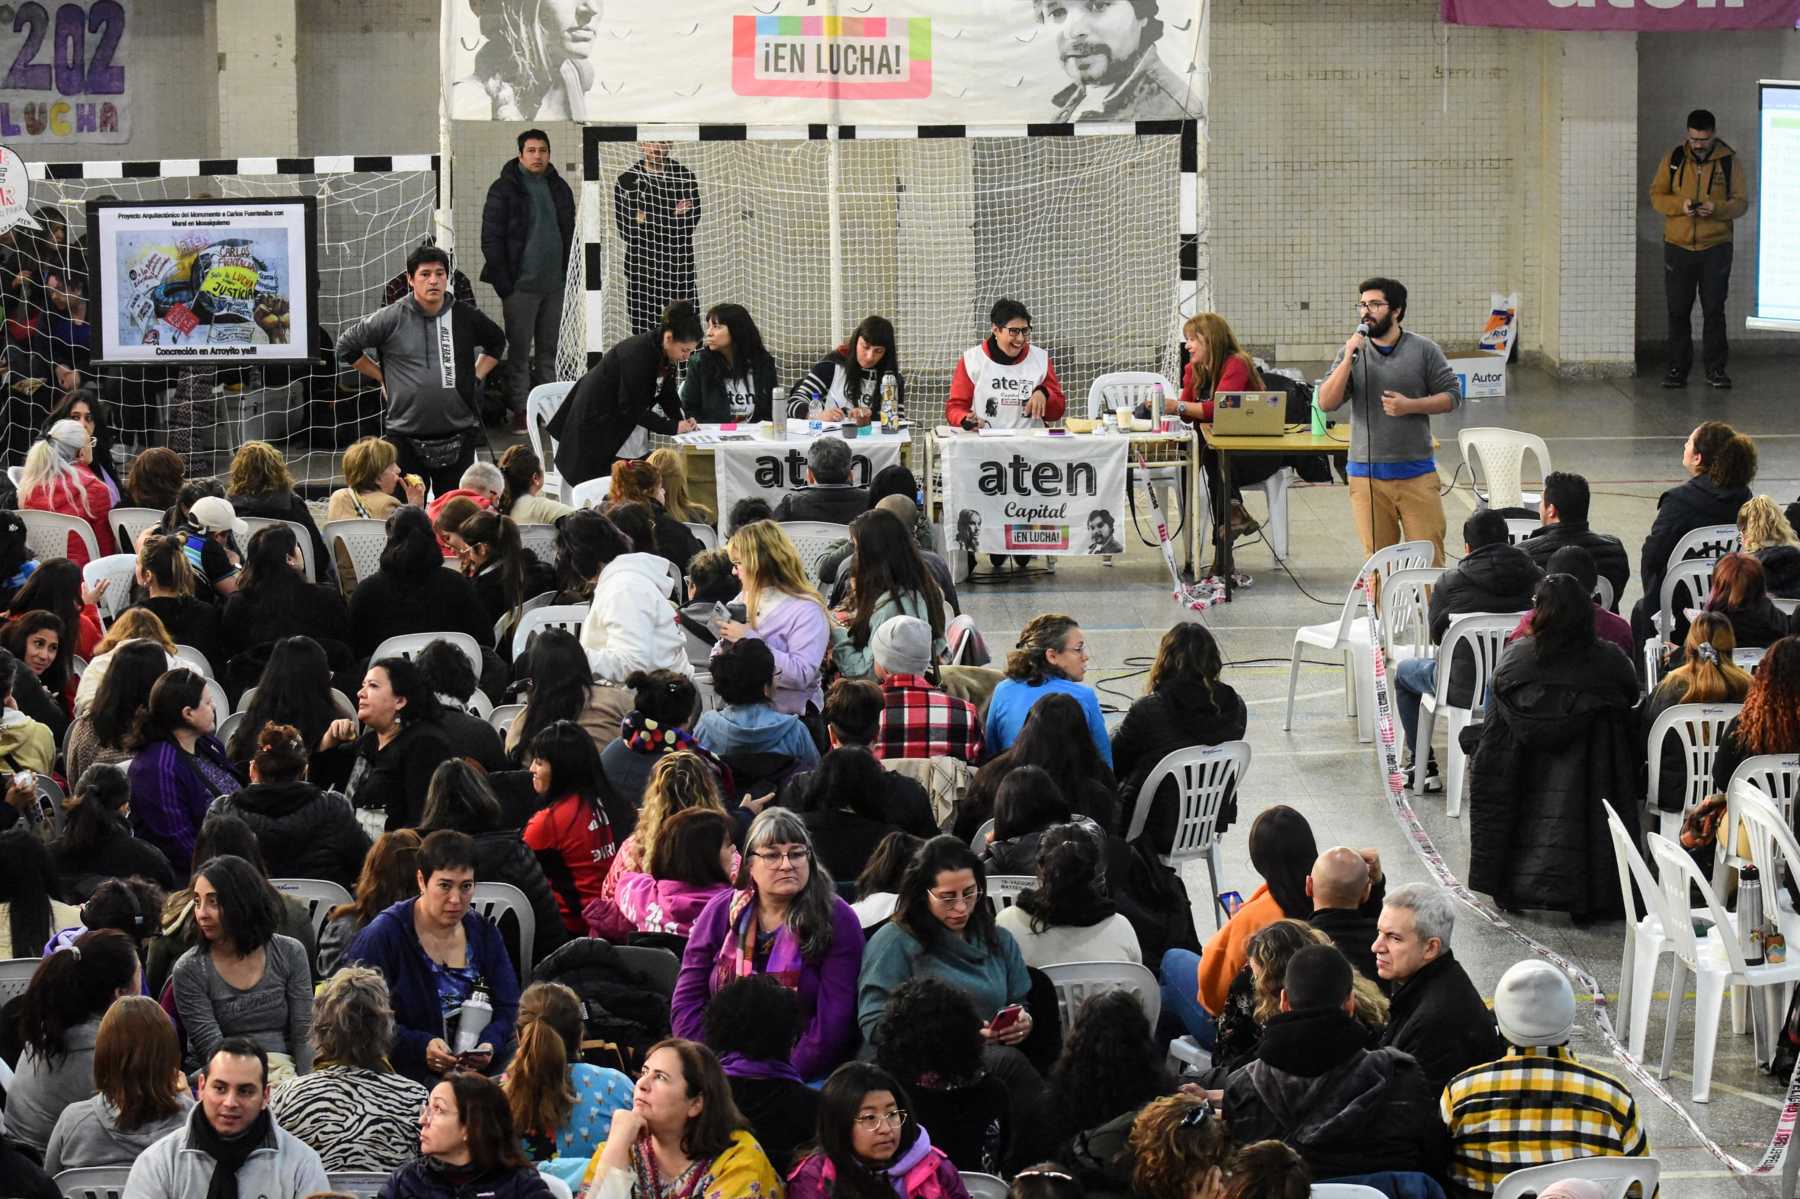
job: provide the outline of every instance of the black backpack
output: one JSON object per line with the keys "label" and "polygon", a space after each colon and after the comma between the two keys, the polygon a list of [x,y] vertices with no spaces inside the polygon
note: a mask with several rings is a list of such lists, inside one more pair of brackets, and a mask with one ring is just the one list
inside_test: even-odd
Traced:
{"label": "black backpack", "polygon": [[655,978],[625,962],[612,944],[592,937],[569,941],[542,960],[533,972],[534,981],[560,982],[572,988],[580,998],[583,1011],[582,1059],[590,1064],[614,1067],[634,1077],[650,1047],[670,1035],[670,992]]}
{"label": "black backpack", "polygon": [[[1284,392],[1284,419],[1287,424],[1310,428],[1314,391],[1311,385],[1270,370],[1262,374],[1265,390]],[[1311,483],[1332,483],[1331,454],[1303,454],[1286,456],[1285,464],[1294,468],[1301,480]]]}
{"label": "black backpack", "polygon": [[[1687,156],[1686,142],[1672,149],[1669,160],[1670,186],[1672,191],[1676,189],[1679,176]],[[1735,155],[1726,155],[1721,160],[1727,201],[1731,200],[1732,172],[1732,163]]]}

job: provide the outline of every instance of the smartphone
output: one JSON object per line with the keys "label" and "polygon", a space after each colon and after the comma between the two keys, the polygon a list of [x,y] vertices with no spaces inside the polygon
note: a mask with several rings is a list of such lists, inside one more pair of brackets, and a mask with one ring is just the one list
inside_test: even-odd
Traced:
{"label": "smartphone", "polygon": [[1228,916],[1233,915],[1242,907],[1245,901],[1238,891],[1227,891],[1219,894],[1219,901]]}
{"label": "smartphone", "polygon": [[13,788],[35,788],[36,777],[34,772],[26,770],[15,772],[11,777]]}
{"label": "smartphone", "polygon": [[992,1019],[989,1026],[990,1033],[997,1034],[1006,1031],[1016,1024],[1024,1013],[1022,1005],[1014,1004],[1001,1009]]}

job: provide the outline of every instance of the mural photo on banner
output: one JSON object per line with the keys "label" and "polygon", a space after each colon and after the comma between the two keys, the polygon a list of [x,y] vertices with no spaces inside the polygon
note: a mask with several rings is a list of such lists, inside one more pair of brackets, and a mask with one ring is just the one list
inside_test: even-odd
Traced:
{"label": "mural photo on banner", "polygon": [[452,116],[459,120],[545,121],[562,119],[627,123],[860,124],[1058,123],[1203,118],[1206,52],[1201,0],[876,0],[854,16],[821,16],[812,0],[777,0],[765,6],[710,0],[684,5],[680,21],[654,7],[603,6],[595,0],[488,0],[477,15],[467,3],[446,3]]}
{"label": "mural photo on banner", "polygon": [[1441,0],[1441,15],[1447,23],[1484,26],[1571,31],[1608,31],[1672,32],[1782,28],[1793,29],[1800,20],[1800,0]]}
{"label": "mural photo on banner", "polygon": [[947,536],[958,550],[974,553],[1106,555],[1123,553],[1120,531],[1126,500],[1127,440],[1121,437],[1065,436],[1026,433],[1012,436],[946,436],[937,443],[943,471],[943,504]]}
{"label": "mural photo on banner", "polygon": [[142,13],[136,0],[65,0],[54,5],[28,0],[22,3],[0,5],[0,63],[7,64],[0,82],[0,142],[12,144],[122,144],[131,138],[128,55],[132,40],[128,32]]}

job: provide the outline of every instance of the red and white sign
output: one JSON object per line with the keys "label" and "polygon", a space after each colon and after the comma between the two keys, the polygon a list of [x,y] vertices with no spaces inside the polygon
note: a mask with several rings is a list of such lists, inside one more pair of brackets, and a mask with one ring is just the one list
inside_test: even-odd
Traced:
{"label": "red and white sign", "polygon": [[1800,0],[1441,0],[1441,15],[1447,23],[1496,27],[1575,31],[1676,32],[1775,28],[1794,29],[1800,22]]}

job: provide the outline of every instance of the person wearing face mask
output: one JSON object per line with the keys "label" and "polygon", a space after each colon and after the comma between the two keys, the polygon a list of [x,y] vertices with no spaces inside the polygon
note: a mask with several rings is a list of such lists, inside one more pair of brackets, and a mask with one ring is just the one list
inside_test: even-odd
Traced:
{"label": "person wearing face mask", "polygon": [[1351,405],[1351,443],[1344,470],[1349,478],[1352,510],[1365,555],[1403,540],[1428,540],[1434,545],[1433,565],[1442,565],[1446,521],[1438,486],[1430,416],[1460,409],[1464,400],[1457,377],[1437,343],[1401,328],[1407,312],[1407,288],[1396,280],[1376,276],[1362,282],[1355,311],[1361,324],[1346,342],[1316,393],[1318,407],[1327,413]]}
{"label": "person wearing face mask", "polygon": [[676,368],[686,362],[703,337],[700,322],[691,303],[682,299],[669,305],[658,322],[609,348],[598,364],[579,380],[546,428],[557,443],[555,461],[565,485],[571,486],[609,474],[616,459],[647,457],[650,433],[671,434],[692,431],[698,424],[684,415],[676,388]]}
{"label": "person wearing face mask", "polygon": [[[112,555],[117,548],[108,517],[113,503],[104,481],[93,469],[93,438],[78,420],[66,419],[51,425],[45,436],[33,444],[26,456],[18,486],[19,506],[24,509],[49,511],[79,518],[89,525],[101,556]],[[90,554],[81,539],[71,536],[68,540],[67,556],[79,566],[85,566]]]}
{"label": "person wearing face mask", "polygon": [[1165,29],[1157,14],[1157,0],[1033,0],[1035,20],[1055,32],[1058,57],[1072,82],[1052,98],[1058,109],[1052,120],[1060,124],[1078,120],[1162,120],[1186,118],[1202,106],[1191,85],[1161,60],[1155,48]]}
{"label": "person wearing face mask", "polygon": [[788,416],[806,418],[813,402],[822,403],[821,419],[830,420],[852,419],[859,422],[882,419],[882,388],[890,377],[895,383],[895,402],[904,414],[905,382],[898,362],[896,333],[892,322],[886,317],[873,314],[864,318],[848,338],[820,361],[793,387],[788,398]]}
{"label": "person wearing face mask", "polygon": [[181,1127],[157,1141],[133,1163],[123,1191],[137,1199],[235,1199],[240,1195],[277,1199],[296,1199],[333,1190],[318,1153],[278,1126],[267,1109],[269,1094],[268,1054],[250,1038],[231,1037],[221,1041],[199,1075],[200,1102]]}

